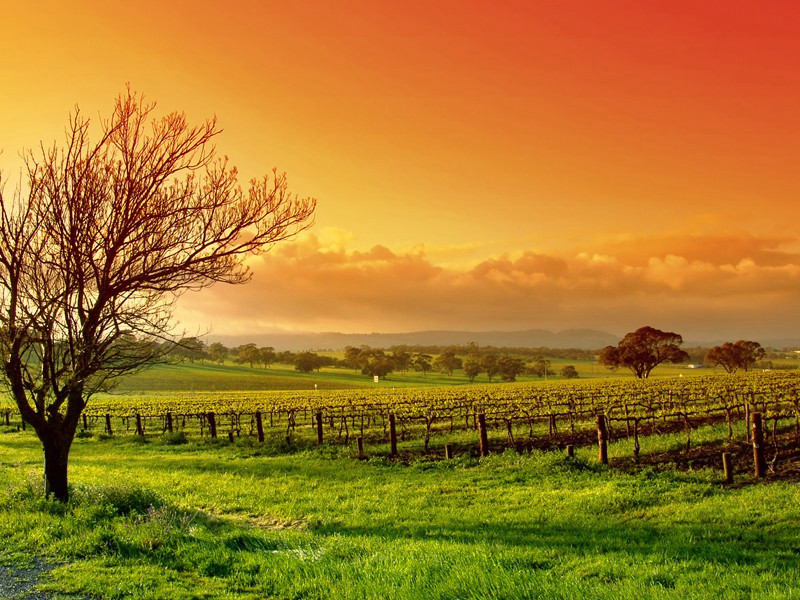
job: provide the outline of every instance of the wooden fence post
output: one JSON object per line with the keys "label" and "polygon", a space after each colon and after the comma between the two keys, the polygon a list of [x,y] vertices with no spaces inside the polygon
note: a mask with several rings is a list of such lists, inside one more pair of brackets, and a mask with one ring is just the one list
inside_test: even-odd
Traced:
{"label": "wooden fence post", "polygon": [[745,419],[746,441],[747,443],[751,443],[751,435],[750,430],[751,416],[750,405],[749,400],[745,400]]}
{"label": "wooden fence post", "polygon": [[357,436],[357,448],[358,458],[363,458],[364,454],[363,447],[363,437],[359,436],[358,438]]}
{"label": "wooden fence post", "polygon": [[397,456],[397,442],[396,427],[395,414],[390,412],[389,417],[389,424],[390,446],[390,456]]}
{"label": "wooden fence post", "polygon": [[445,459],[448,460],[452,459],[452,447],[450,444],[446,444],[445,447]]}
{"label": "wooden fence post", "polygon": [[598,456],[600,463],[608,465],[608,460],[607,444],[608,436],[606,418],[603,413],[596,415],[598,439]]}
{"label": "wooden fence post", "polygon": [[763,444],[763,437],[762,416],[760,412],[755,411],[751,413],[752,425],[752,438],[755,478],[763,478],[766,473],[766,464],[762,448]]}
{"label": "wooden fence post", "polygon": [[567,457],[572,458],[574,458],[574,446],[572,445],[567,445],[566,448],[566,453]]}
{"label": "wooden fence post", "polygon": [[169,433],[173,433],[173,422],[172,413],[168,411],[166,414],[166,421],[167,429]]}
{"label": "wooden fence post", "polygon": [[[86,431],[88,430],[88,421],[87,416],[84,412],[82,415],[83,426],[83,430]],[[6,413],[7,425],[8,423],[8,413]]]}
{"label": "wooden fence post", "polygon": [[723,466],[725,481],[726,484],[733,484],[733,474],[731,458],[731,453],[727,452],[722,452],[722,458]]}
{"label": "wooden fence post", "polygon": [[136,434],[139,436],[143,436],[144,434],[143,430],[142,425],[141,417],[139,413],[136,413],[135,417],[136,419]]}
{"label": "wooden fence post", "polygon": [[209,411],[207,414],[207,419],[209,427],[210,434],[212,438],[216,438],[217,436],[216,422],[215,415],[213,411]]}
{"label": "wooden fence post", "polygon": [[255,415],[256,420],[256,424],[258,439],[259,442],[262,443],[264,442],[264,435],[262,417],[261,412],[257,411]]}
{"label": "wooden fence post", "polygon": [[317,412],[315,416],[316,423],[317,437],[317,442],[320,446],[323,442],[323,421],[321,412]]}
{"label": "wooden fence post", "polygon": [[113,435],[113,433],[110,414],[106,414],[105,417],[106,432],[109,436]]}
{"label": "wooden fence post", "polygon": [[485,413],[478,413],[477,418],[480,440],[480,453],[482,457],[488,456],[489,452],[489,445],[487,429],[486,424]]}

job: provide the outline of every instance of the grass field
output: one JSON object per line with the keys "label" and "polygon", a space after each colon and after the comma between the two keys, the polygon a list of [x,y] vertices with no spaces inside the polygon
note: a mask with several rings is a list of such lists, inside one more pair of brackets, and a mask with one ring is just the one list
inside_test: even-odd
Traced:
{"label": "grass field", "polygon": [[[290,365],[273,364],[269,369],[232,364],[186,363],[157,365],[141,373],[121,379],[115,391],[121,393],[165,392],[178,391],[239,391],[262,390],[298,390],[327,389],[456,385],[469,385],[469,379],[460,372],[456,372],[451,377],[438,373],[423,374],[410,371],[404,374],[392,372],[387,379],[375,383],[368,377],[349,369],[333,368],[324,368],[320,371],[306,374],[298,372]],[[568,364],[574,365],[582,378],[613,377],[633,378],[628,370],[612,372],[592,361],[574,361],[553,359],[551,369],[558,372]],[[711,369],[689,369],[682,365],[664,365],[656,368],[650,377],[666,377],[689,376],[708,373]],[[520,376],[518,381],[542,381],[537,377]],[[474,383],[487,383],[486,374],[477,377]],[[549,377],[553,382],[562,377]],[[496,377],[496,384],[503,385]]]}
{"label": "grass field", "polygon": [[[57,567],[43,578],[44,590],[93,598],[605,598],[800,598],[800,487],[788,482],[753,483],[748,474],[737,474],[737,486],[724,487],[718,470],[667,471],[609,469],[596,463],[594,447],[578,448],[574,461],[559,452],[505,453],[480,460],[466,456],[449,461],[421,459],[400,465],[387,460],[385,447],[369,446],[370,460],[357,461],[350,446],[261,446],[239,439],[233,444],[196,440],[174,446],[172,439],[155,436],[143,442],[132,436],[77,438],[71,461],[72,500],[67,507],[41,499],[41,449],[32,433],[7,430],[0,438],[0,536],[4,541],[0,563],[22,566],[37,557]],[[648,438],[644,450],[653,455],[682,446],[682,434]],[[612,466],[631,454],[626,440],[611,444]],[[694,435],[698,443],[726,435],[723,427],[705,427]]]}
{"label": "grass field", "polygon": [[[696,598],[800,598],[800,485],[787,479],[755,483],[740,450],[735,486],[724,486],[719,467],[687,470],[689,459],[678,470],[658,458],[683,452],[684,432],[643,438],[641,465],[633,465],[631,441],[625,438],[610,444],[611,469],[597,463],[595,445],[578,446],[574,460],[559,451],[501,452],[505,431],[492,429],[494,455],[477,459],[475,431],[440,431],[426,454],[418,435],[400,443],[400,460],[391,460],[385,439],[376,433],[366,440],[366,460],[357,460],[353,445],[332,434],[317,448],[313,429],[304,422],[289,447],[278,434],[260,445],[251,438],[202,438],[195,432],[161,436],[160,429],[141,439],[121,429],[110,439],[99,427],[76,438],[70,461],[71,501],[66,506],[42,498],[42,449],[32,432],[0,426],[0,578],[0,598],[15,597],[3,585],[27,566],[38,573],[38,587],[58,598],[148,599],[451,598],[661,599]],[[185,364],[160,366],[124,382],[119,391],[127,394],[278,389],[325,387],[419,385],[418,373],[374,384],[367,377],[336,369],[305,375],[278,364],[268,370],[231,365]],[[691,433],[696,447],[726,444],[726,425],[703,425]],[[428,385],[465,384],[465,378],[428,375]],[[692,370],[671,366],[660,370],[660,376],[691,375]],[[453,443],[458,455],[452,460],[441,460],[443,443]]]}

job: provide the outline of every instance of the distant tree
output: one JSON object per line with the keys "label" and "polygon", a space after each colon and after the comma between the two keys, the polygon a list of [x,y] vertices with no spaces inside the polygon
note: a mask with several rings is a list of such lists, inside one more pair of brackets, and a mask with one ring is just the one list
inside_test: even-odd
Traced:
{"label": "distant tree", "polygon": [[269,346],[258,348],[258,362],[264,366],[264,369],[266,369],[274,362],[276,358],[276,354],[273,347]]}
{"label": "distant tree", "polygon": [[483,371],[486,372],[489,382],[491,382],[493,378],[498,372],[498,355],[491,353],[490,354],[486,354],[481,357],[480,365],[481,365]]}
{"label": "distant tree", "polygon": [[350,346],[346,346],[344,352],[345,353],[344,360],[347,366],[348,366],[356,371],[360,370],[363,366],[363,347],[361,348]]}
{"label": "distant tree", "polygon": [[766,353],[765,351],[758,342],[752,341],[739,340],[734,345],[740,348],[740,367],[746,371],[753,367],[761,360],[765,357]]}
{"label": "distant tree", "polygon": [[433,363],[433,368],[440,372],[448,375],[448,377],[452,376],[453,372],[458,369],[462,368],[462,360],[458,357],[456,357],[454,351],[448,350],[437,356]]}
{"label": "distant tree", "polygon": [[229,351],[223,344],[219,342],[215,342],[210,345],[207,350],[209,357],[209,359],[218,364],[222,364],[227,356]]}
{"label": "distant tree", "polygon": [[412,358],[411,354],[407,351],[402,349],[394,349],[390,357],[394,365],[394,370],[398,371],[402,374],[406,373],[410,367]]}
{"label": "distant tree", "polygon": [[412,360],[412,366],[414,370],[419,372],[423,372],[424,376],[427,377],[427,373],[432,370],[432,363],[431,365],[432,356],[427,354],[421,353],[416,353]]}
{"label": "distant tree", "polygon": [[758,342],[750,341],[740,340],[734,343],[727,342],[719,346],[715,346],[709,349],[706,355],[706,362],[715,365],[722,366],[726,372],[731,373],[735,372],[740,368],[746,371],[753,367],[759,360],[763,359],[765,355],[765,351]]}
{"label": "distant tree", "polygon": [[561,369],[561,376],[567,379],[578,378],[579,374],[575,366],[571,365],[567,365]]}
{"label": "distant tree", "polygon": [[188,359],[191,364],[196,360],[202,360],[208,357],[205,349],[205,345],[203,341],[196,337],[183,338],[176,343],[170,352],[171,355],[179,358],[181,362]]}
{"label": "distant tree", "polygon": [[295,359],[296,355],[290,351],[282,351],[276,354],[275,362],[286,365],[292,365],[295,363]]}
{"label": "distant tree", "polygon": [[251,368],[254,368],[255,363],[259,362],[260,359],[258,347],[253,343],[238,346],[237,358],[236,356],[235,362],[242,364],[248,363]]}
{"label": "distant tree", "polygon": [[304,373],[309,373],[315,370],[319,370],[321,366],[321,361],[318,355],[309,351],[296,354],[294,361],[295,369]]}
{"label": "distant tree", "polygon": [[388,374],[392,373],[395,369],[395,364],[391,357],[387,356],[383,351],[377,350],[373,350],[362,368],[362,373],[371,377],[377,376],[381,379],[385,379]]}
{"label": "distant tree", "polygon": [[516,377],[522,373],[525,369],[525,364],[523,360],[511,357],[512,356],[502,356],[497,361],[497,369],[500,376],[503,381],[516,381]]}
{"label": "distant tree", "polygon": [[543,358],[539,358],[530,368],[530,373],[538,377],[545,377],[549,375],[554,375],[555,373],[550,369],[551,361]]}
{"label": "distant tree", "polygon": [[468,358],[463,364],[463,369],[465,374],[469,379],[471,384],[473,383],[477,375],[482,372],[482,368],[479,362],[472,358]]}
{"label": "distant tree", "polygon": [[616,347],[608,346],[602,350],[599,356],[599,363],[611,369],[622,367],[630,369],[639,379],[647,378],[652,370],[658,365],[664,362],[678,363],[686,361],[689,357],[687,353],[678,347],[683,343],[681,335],[671,332],[666,332],[647,326],[625,335]]}

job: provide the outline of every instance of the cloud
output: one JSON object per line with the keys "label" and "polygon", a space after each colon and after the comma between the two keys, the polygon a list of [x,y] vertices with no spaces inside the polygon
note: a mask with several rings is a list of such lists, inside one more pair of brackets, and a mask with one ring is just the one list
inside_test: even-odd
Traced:
{"label": "cloud", "polygon": [[738,236],[668,236],[618,240],[595,249],[557,255],[528,251],[486,258],[466,267],[453,267],[456,250],[438,249],[437,256],[448,256],[448,263],[436,264],[421,247],[401,252],[379,244],[367,249],[352,249],[353,239],[340,230],[333,235],[308,235],[249,262],[254,278],[244,286],[216,286],[181,298],[178,316],[185,324],[212,325],[216,333],[246,333],[278,328],[312,331],[402,331],[420,329],[457,329],[461,330],[589,327],[621,333],[644,324],[675,330],[691,337],[733,338],[739,336],[782,335],[800,325],[795,309],[800,299],[800,255],[784,249],[797,240]]}

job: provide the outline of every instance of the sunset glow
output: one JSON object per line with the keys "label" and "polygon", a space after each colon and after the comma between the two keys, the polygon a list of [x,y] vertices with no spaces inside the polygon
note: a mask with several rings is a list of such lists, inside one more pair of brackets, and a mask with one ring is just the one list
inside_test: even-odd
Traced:
{"label": "sunset glow", "polygon": [[795,2],[481,2],[155,2],[121,3],[92,0],[71,8],[61,2],[34,2],[8,7],[1,26],[5,93],[0,97],[0,144],[6,191],[14,187],[20,167],[19,151],[61,139],[69,112],[77,103],[88,116],[106,114],[127,82],[166,111],[184,111],[192,121],[216,115],[224,132],[216,143],[248,179],[278,169],[286,172],[292,191],[319,199],[314,229],[252,261],[253,281],[241,287],[219,286],[183,297],[176,315],[185,329],[228,333],[284,331],[371,331],[595,328],[620,334],[647,323],[698,340],[799,337],[800,327],[800,9]]}

